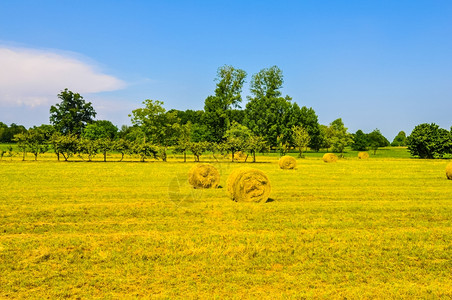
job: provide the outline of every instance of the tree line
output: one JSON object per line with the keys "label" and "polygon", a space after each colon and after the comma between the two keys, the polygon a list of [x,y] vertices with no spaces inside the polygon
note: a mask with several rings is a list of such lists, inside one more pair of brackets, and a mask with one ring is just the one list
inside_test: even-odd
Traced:
{"label": "tree line", "polygon": [[[90,102],[85,101],[81,95],[66,89],[57,96],[60,102],[50,107],[50,124],[26,129],[22,126],[14,124],[8,126],[0,122],[0,143],[16,142],[22,153],[31,152],[36,157],[52,148],[58,159],[62,158],[66,160],[75,154],[90,161],[97,153],[102,153],[105,161],[108,152],[115,151],[124,155],[129,154],[138,155],[142,161],[150,157],[166,161],[168,149],[183,154],[185,161],[187,152],[192,153],[196,161],[204,152],[219,153],[232,153],[232,160],[236,152],[247,152],[255,162],[256,153],[265,152],[270,150],[278,151],[283,155],[291,149],[297,149],[301,158],[306,148],[316,151],[325,149],[342,154],[346,146],[359,151],[371,149],[376,152],[378,148],[391,145],[378,129],[367,134],[359,130],[351,135],[340,118],[335,120],[328,125],[321,125],[314,110],[305,106],[301,107],[287,95],[283,96],[281,90],[284,82],[282,71],[276,66],[263,69],[251,77],[250,90],[246,105],[242,108],[242,89],[247,75],[245,71],[228,65],[218,68],[215,91],[204,100],[204,110],[166,110],[162,101],[148,99],[142,102],[143,107],[135,109],[129,115],[133,126],[122,126],[120,130],[108,120],[95,120],[96,113]],[[413,155],[424,157],[423,153],[419,154],[412,145],[417,141],[416,134],[406,138],[405,132],[400,132],[393,141],[392,146],[408,146]]]}

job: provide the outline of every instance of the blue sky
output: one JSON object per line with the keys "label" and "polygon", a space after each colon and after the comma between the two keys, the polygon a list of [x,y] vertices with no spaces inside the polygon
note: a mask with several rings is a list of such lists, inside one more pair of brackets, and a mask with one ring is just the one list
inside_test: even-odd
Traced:
{"label": "blue sky", "polygon": [[167,109],[203,109],[205,97],[214,93],[216,69],[226,64],[245,70],[249,74],[243,90],[244,108],[252,74],[275,64],[282,69],[285,81],[283,91],[301,106],[313,107],[321,124],[328,124],[340,116],[351,133],[361,128],[365,133],[377,128],[391,141],[400,129],[410,133],[416,124],[433,122],[448,130],[452,124],[452,1],[369,1],[82,1],[25,1],[1,0],[0,5],[0,121],[9,124],[14,122],[28,127],[49,122],[49,107],[59,102],[56,95],[66,87],[93,103],[98,119],[107,119],[119,126],[130,123],[129,113],[146,99],[163,100]]}

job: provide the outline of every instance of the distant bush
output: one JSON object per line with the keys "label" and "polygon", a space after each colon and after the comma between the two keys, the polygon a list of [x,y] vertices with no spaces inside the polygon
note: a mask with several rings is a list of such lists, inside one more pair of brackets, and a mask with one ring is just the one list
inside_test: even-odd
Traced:
{"label": "distant bush", "polygon": [[392,143],[391,142],[391,146],[397,147],[398,146],[406,146],[407,144],[407,140],[406,133],[404,131],[400,131],[394,139]]}
{"label": "distant bush", "polygon": [[452,134],[448,131],[439,127],[439,126],[433,123],[430,124],[424,123],[415,127],[410,135],[407,139],[408,150],[410,151],[411,155],[429,159],[438,158],[444,158],[445,155],[452,153]]}

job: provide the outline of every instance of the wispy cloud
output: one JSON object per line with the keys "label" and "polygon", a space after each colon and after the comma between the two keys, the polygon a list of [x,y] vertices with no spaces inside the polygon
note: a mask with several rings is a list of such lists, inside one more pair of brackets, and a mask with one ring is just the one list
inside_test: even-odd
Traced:
{"label": "wispy cloud", "polygon": [[19,106],[23,105],[32,107],[37,106],[53,104],[57,101],[56,96],[60,91],[66,88],[83,95],[85,93],[93,93],[117,90],[125,87],[125,82],[115,77],[101,72],[94,64],[83,61],[75,55],[57,53],[57,52],[29,49],[4,47],[0,46],[0,106]]}

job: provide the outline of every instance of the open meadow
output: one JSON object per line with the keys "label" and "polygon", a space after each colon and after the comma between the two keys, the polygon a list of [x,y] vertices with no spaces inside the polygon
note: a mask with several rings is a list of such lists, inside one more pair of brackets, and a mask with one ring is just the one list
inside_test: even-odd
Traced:
{"label": "open meadow", "polygon": [[[259,156],[257,163],[216,162],[208,155],[201,157],[201,161],[213,163],[220,173],[220,188],[205,190],[191,188],[187,181],[188,171],[195,163],[169,157],[169,162],[114,162],[117,158],[109,157],[110,162],[56,162],[55,155],[47,154],[34,161],[29,157],[23,163],[17,156],[12,159],[4,157],[0,164],[0,298],[218,298],[283,298],[287,299],[310,298],[338,299],[351,298],[373,299],[378,298],[452,298],[452,181],[446,179],[445,170],[448,161],[411,159],[407,156],[383,157],[384,149],[365,161],[349,155],[335,163],[324,163],[319,153],[297,160],[297,170],[279,170],[277,156]],[[272,189],[268,203],[235,203],[227,196],[226,178],[235,169],[244,165],[265,171],[271,182]]]}

